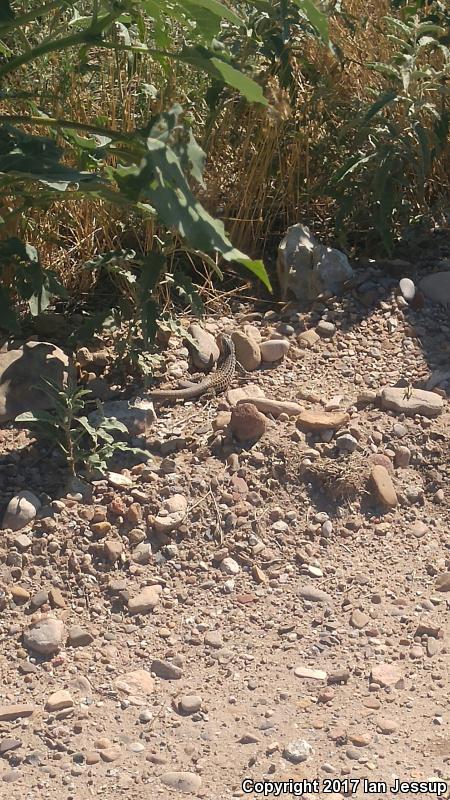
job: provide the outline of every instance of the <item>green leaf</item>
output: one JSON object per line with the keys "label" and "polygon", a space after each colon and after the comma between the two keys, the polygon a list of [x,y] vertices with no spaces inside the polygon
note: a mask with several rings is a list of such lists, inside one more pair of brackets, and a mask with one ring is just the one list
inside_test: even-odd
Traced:
{"label": "green leaf", "polygon": [[15,417],[15,422],[20,422],[29,424],[46,423],[53,425],[55,424],[55,416],[47,411],[37,411],[35,412],[25,412]]}
{"label": "green leaf", "polygon": [[267,106],[268,102],[264,96],[262,89],[257,83],[241,72],[219,58],[213,57],[210,60],[225,83],[230,86],[238,90],[248,101]]}
{"label": "green leaf", "polygon": [[396,92],[390,91],[378,98],[378,99],[368,110],[364,115],[364,119],[366,122],[373,118],[376,114],[384,108],[389,105],[396,100],[398,96]]}
{"label": "green leaf", "polygon": [[119,167],[116,171],[118,183],[122,191],[135,200],[146,198],[157,211],[160,218],[167,227],[174,228],[196,249],[204,251],[216,250],[228,261],[238,261],[261,279],[269,289],[270,283],[262,261],[254,261],[233,247],[227,237],[222,222],[213,218],[193,195],[181,168],[179,160],[173,150],[159,141],[149,138],[147,142],[147,153],[139,167],[123,169]]}
{"label": "green leaf", "polygon": [[101,421],[100,426],[103,430],[107,430],[118,431],[123,433],[128,434],[128,429],[125,424],[121,422],[114,417],[104,417]]}
{"label": "green leaf", "polygon": [[220,19],[226,19],[230,22],[238,27],[243,27],[245,23],[234,11],[217,0],[190,0],[189,5],[193,7],[198,6],[203,7]]}
{"label": "green leaf", "polygon": [[81,416],[77,418],[77,421],[83,428],[91,437],[95,441],[97,440],[98,430],[91,424],[86,416]]}
{"label": "green leaf", "polygon": [[0,26],[4,26],[7,27],[10,22],[15,18],[15,14],[12,9],[9,0],[2,0],[0,7]]}
{"label": "green leaf", "polygon": [[366,67],[371,70],[382,74],[395,79],[400,79],[400,74],[399,70],[395,67],[391,65],[382,63],[375,63],[367,62]]}
{"label": "green leaf", "polygon": [[305,16],[308,21],[317,32],[324,43],[329,43],[329,28],[328,17],[322,12],[319,9],[311,0],[294,0],[295,3]]}
{"label": "green leaf", "polygon": [[446,28],[430,22],[423,22],[417,26],[416,33],[417,37],[419,37],[426,33],[434,33],[438,36],[444,36],[447,32]]}
{"label": "green leaf", "polygon": [[206,72],[214,78],[219,80],[241,92],[246,99],[250,102],[254,102],[267,106],[268,102],[264,97],[262,89],[257,83],[222,59],[218,57],[206,48],[199,45],[196,47],[184,47],[178,55],[179,59],[193,66]]}

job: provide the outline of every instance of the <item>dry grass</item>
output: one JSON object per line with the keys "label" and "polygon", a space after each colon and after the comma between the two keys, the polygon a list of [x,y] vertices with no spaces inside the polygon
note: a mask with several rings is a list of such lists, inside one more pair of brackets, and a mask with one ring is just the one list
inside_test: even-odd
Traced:
{"label": "dry grass", "polygon": [[[371,90],[379,91],[383,80],[365,65],[371,61],[387,61],[390,55],[388,38],[377,33],[390,6],[387,0],[349,0],[345,8],[358,21],[358,34],[354,35],[341,21],[332,23],[331,35],[343,52],[346,64],[344,72],[335,58],[312,40],[300,40],[298,56],[292,62],[296,99],[293,104],[280,89],[276,77],[266,75],[266,92],[274,101],[270,110],[247,106],[237,98],[226,103],[210,132],[203,131],[205,112],[197,73],[172,67],[165,74],[156,62],[138,58],[135,72],[129,76],[126,59],[109,52],[91,55],[93,70],[81,78],[74,69],[73,55],[51,56],[43,73],[36,64],[30,77],[45,111],[65,118],[91,121],[103,117],[110,126],[132,131],[148,117],[177,100],[195,116],[200,140],[204,138],[207,149],[207,189],[203,199],[208,208],[223,219],[235,245],[252,255],[270,254],[288,226],[300,220],[314,226],[322,236],[330,235],[333,228],[334,204],[322,189],[338,161],[338,134],[349,117],[368,101]],[[100,252],[120,246],[149,250],[157,230],[155,224],[122,217],[120,212],[104,202],[81,200],[55,204],[47,211],[34,209],[17,223],[17,230],[38,246],[45,264],[57,270],[71,290],[79,296],[89,290],[92,278],[80,265]],[[449,167],[442,161],[436,165],[425,201],[431,204],[449,192]],[[150,101],[137,90],[141,83],[153,84],[161,89],[157,99]],[[316,81],[307,79],[303,59],[307,60],[321,77]],[[211,275],[206,273],[207,296],[212,290]],[[364,30],[359,23],[365,14],[369,20]],[[198,278],[205,282],[205,272]]]}

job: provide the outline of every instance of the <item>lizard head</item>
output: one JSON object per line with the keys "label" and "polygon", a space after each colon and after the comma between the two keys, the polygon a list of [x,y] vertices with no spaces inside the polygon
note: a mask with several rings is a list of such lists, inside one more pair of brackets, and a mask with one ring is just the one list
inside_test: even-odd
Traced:
{"label": "lizard head", "polygon": [[234,347],[231,336],[225,333],[220,333],[217,337],[217,342],[223,356],[226,356],[234,350]]}

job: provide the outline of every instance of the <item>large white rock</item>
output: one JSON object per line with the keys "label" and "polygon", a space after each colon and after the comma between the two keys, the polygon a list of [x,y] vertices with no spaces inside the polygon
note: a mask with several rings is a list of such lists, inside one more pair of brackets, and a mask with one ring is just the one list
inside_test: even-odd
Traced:
{"label": "large white rock", "polygon": [[24,633],[24,642],[25,646],[33,651],[43,655],[53,655],[59,650],[63,642],[65,630],[64,623],[59,619],[52,617],[47,617],[39,620],[31,625]]}
{"label": "large white rock", "polygon": [[23,490],[12,498],[9,503],[5,512],[2,523],[2,528],[17,531],[23,528],[36,517],[37,512],[41,506],[41,502],[31,491]]}
{"label": "large white rock", "polygon": [[289,228],[278,249],[277,266],[277,274],[280,286],[282,299],[286,300],[289,293],[293,293],[297,300],[306,303],[310,303],[320,294],[326,292],[333,294],[339,294],[344,283],[353,276],[353,271],[345,254],[336,249],[325,246],[317,242],[307,226],[297,224]]}

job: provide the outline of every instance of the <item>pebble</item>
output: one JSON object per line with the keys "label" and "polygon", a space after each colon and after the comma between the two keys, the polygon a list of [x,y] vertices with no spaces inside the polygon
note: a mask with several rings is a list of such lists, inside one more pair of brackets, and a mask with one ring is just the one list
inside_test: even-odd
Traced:
{"label": "pebble", "polygon": [[436,304],[442,304],[444,307],[450,305],[450,272],[447,270],[426,275],[420,282],[420,288],[426,297]]}
{"label": "pebble", "polygon": [[376,499],[380,501],[385,507],[395,507],[399,501],[391,478],[385,467],[381,465],[376,465],[372,468],[371,477],[376,495]]}
{"label": "pebble", "polygon": [[220,566],[221,571],[225,574],[234,576],[240,573],[240,566],[234,559],[230,557],[226,557],[221,561]]}
{"label": "pebble", "polygon": [[276,418],[286,413],[289,416],[296,416],[301,413],[302,407],[297,403],[290,401],[274,399],[249,395],[245,400],[243,399],[239,400],[237,405],[247,402],[253,405],[260,411],[265,414],[270,414]]}
{"label": "pebble", "polygon": [[181,678],[183,674],[183,671],[181,667],[171,662],[166,660],[154,659],[151,664],[151,671],[160,678],[167,680],[177,680]]}
{"label": "pebble", "polygon": [[348,433],[340,435],[336,439],[336,444],[339,449],[351,453],[355,451],[358,445],[358,441],[355,437]]}
{"label": "pebble", "polygon": [[213,630],[205,632],[204,641],[205,645],[214,649],[220,649],[223,645],[223,639],[222,635],[219,631]]}
{"label": "pebble", "polygon": [[335,335],[336,331],[336,326],[332,322],[324,320],[320,320],[316,327],[316,332],[323,338],[331,338]]}
{"label": "pebble", "polygon": [[376,720],[376,724],[377,728],[382,734],[387,735],[394,733],[399,729],[399,723],[395,720],[383,717],[381,717]]}
{"label": "pebble", "polygon": [[191,323],[188,330],[195,343],[188,341],[188,346],[194,365],[199,369],[205,371],[218,361],[220,354],[219,348],[213,335],[200,326],[198,323]]}
{"label": "pebble", "polygon": [[338,411],[334,412],[314,411],[303,410],[297,417],[297,425],[301,428],[307,431],[312,431],[333,430],[338,429],[345,425],[349,420],[349,415],[345,412]]}
{"label": "pebble", "polygon": [[299,593],[302,598],[311,602],[324,603],[331,603],[331,597],[330,595],[313,584],[309,584],[304,586],[299,589]]}
{"label": "pebble", "polygon": [[301,347],[306,348],[312,348],[320,339],[320,337],[316,330],[312,328],[299,334],[297,338],[298,343]]}
{"label": "pebble", "polygon": [[109,763],[116,761],[120,757],[121,753],[119,747],[110,747],[100,751],[100,757],[104,762]]}
{"label": "pebble", "polygon": [[130,488],[134,485],[132,479],[128,476],[121,473],[111,472],[111,471],[107,473],[108,481],[113,487],[122,488]]}
{"label": "pebble", "polygon": [[354,609],[351,616],[350,621],[351,626],[356,629],[360,630],[367,626],[370,621],[370,617],[359,609]]}
{"label": "pebble", "polygon": [[283,751],[283,757],[290,762],[294,764],[298,764],[307,760],[313,754],[313,749],[309,742],[302,739],[288,742]]}
{"label": "pebble", "polygon": [[169,771],[159,776],[162,783],[177,792],[184,794],[191,794],[198,793],[202,784],[201,777],[195,773],[178,771]]}
{"label": "pebble", "polygon": [[104,551],[106,558],[108,562],[113,564],[117,562],[120,558],[124,550],[123,543],[118,540],[106,540],[104,543]]}
{"label": "pebble", "polygon": [[271,363],[281,360],[288,353],[290,345],[288,341],[283,339],[281,340],[273,339],[261,342],[260,347],[261,356],[263,361]]}
{"label": "pebble", "polygon": [[138,669],[126,673],[116,678],[114,682],[116,689],[134,697],[139,698],[145,697],[152,694],[154,692],[155,684],[154,680],[149,671],[145,669]]}
{"label": "pebble", "polygon": [[450,592],[450,572],[448,572],[439,574],[436,579],[435,587],[438,592]]}
{"label": "pebble", "polygon": [[26,718],[32,715],[37,708],[34,704],[20,704],[0,705],[0,722],[9,721],[14,721],[20,718]]}
{"label": "pebble", "polygon": [[47,699],[45,706],[45,710],[50,713],[57,712],[67,708],[72,708],[74,704],[73,698],[67,690],[61,689],[51,694]]}
{"label": "pebble", "polygon": [[154,525],[157,532],[167,534],[177,529],[181,525],[185,518],[187,513],[187,500],[185,496],[181,494],[175,494],[163,501],[161,509],[154,520]]}
{"label": "pebble", "polygon": [[94,636],[87,630],[78,625],[74,625],[69,628],[68,635],[68,644],[73,647],[84,647],[92,644],[94,640]]}
{"label": "pebble", "polygon": [[404,680],[403,672],[400,666],[383,662],[373,667],[371,673],[371,680],[383,687],[395,686],[400,689],[403,684]]}
{"label": "pebble", "polygon": [[147,586],[138,594],[129,599],[128,604],[128,610],[131,615],[144,614],[151,612],[157,606],[160,601],[160,595],[161,587],[157,586]]}
{"label": "pebble", "polygon": [[32,540],[27,534],[19,533],[14,536],[12,541],[14,546],[19,550],[23,552],[27,551],[32,545]]}
{"label": "pebble", "polygon": [[45,590],[40,590],[36,592],[36,593],[32,595],[30,602],[31,606],[36,610],[40,608],[43,605],[48,602],[48,592]]}
{"label": "pebble", "polygon": [[0,740],[0,755],[4,755],[8,752],[18,749],[22,746],[22,740],[9,737]]}
{"label": "pebble", "polygon": [[327,674],[325,671],[311,668],[303,666],[299,666],[294,668],[294,673],[297,677],[316,680],[325,681],[327,678]]}
{"label": "pebble", "polygon": [[43,655],[52,655],[58,652],[62,645],[64,639],[65,629],[64,623],[59,619],[52,617],[47,617],[31,624],[29,628],[24,631],[24,642],[25,646],[33,651]]}
{"label": "pebble", "polygon": [[30,599],[30,594],[24,587],[17,585],[13,585],[10,590],[13,600],[18,605],[22,604],[26,602]]}
{"label": "pebble", "polygon": [[410,462],[411,456],[411,451],[408,447],[404,446],[400,446],[395,448],[395,466],[398,468],[407,468]]}
{"label": "pebble", "polygon": [[196,713],[201,709],[202,703],[202,698],[198,695],[181,695],[179,702],[179,708],[183,714],[190,715]]}
{"label": "pebble", "polygon": [[414,283],[411,279],[407,278],[402,278],[399,282],[400,291],[405,300],[409,303],[413,300],[416,293],[416,288]]}

